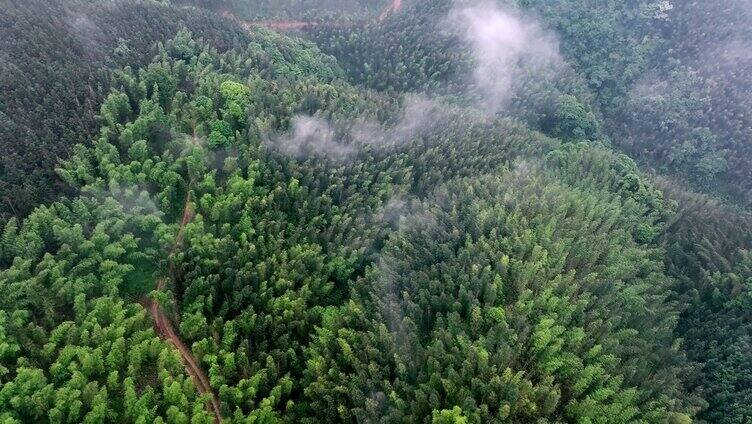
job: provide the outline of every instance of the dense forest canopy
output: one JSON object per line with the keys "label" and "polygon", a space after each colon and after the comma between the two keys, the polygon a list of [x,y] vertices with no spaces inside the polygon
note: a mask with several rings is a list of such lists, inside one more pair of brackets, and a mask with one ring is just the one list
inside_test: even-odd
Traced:
{"label": "dense forest canopy", "polygon": [[0,419],[4,423],[199,423],[368,422],[399,423],[748,423],[752,418],[752,216],[750,210],[752,7],[746,0],[584,2],[577,0],[284,0],[32,0],[9,0],[0,15]]}
{"label": "dense forest canopy", "polygon": [[291,20],[331,18],[332,16],[363,19],[377,15],[383,11],[392,0],[256,0],[252,1],[242,0],[174,0],[176,4],[196,6],[222,13],[231,13],[243,19],[264,20]]}
{"label": "dense forest canopy", "polygon": [[5,222],[11,215],[26,216],[35,205],[55,199],[62,192],[69,192],[54,173],[59,158],[68,156],[76,144],[89,143],[99,127],[96,117],[102,102],[109,92],[110,73],[119,66],[142,66],[150,61],[157,43],[173,36],[181,28],[189,28],[219,49],[225,50],[246,36],[242,30],[211,14],[169,7],[153,2],[18,1],[10,0],[0,15],[0,147],[3,153],[0,157],[0,222]]}

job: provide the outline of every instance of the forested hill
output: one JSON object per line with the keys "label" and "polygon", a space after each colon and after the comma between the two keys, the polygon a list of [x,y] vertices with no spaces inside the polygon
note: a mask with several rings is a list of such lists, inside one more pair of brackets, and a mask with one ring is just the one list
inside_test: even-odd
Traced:
{"label": "forested hill", "polygon": [[[405,1],[400,8],[354,0],[247,1],[54,1],[12,2],[0,12],[2,166],[0,170],[3,222],[0,234],[0,422],[5,423],[372,423],[748,423],[752,417],[752,221],[747,209],[744,156],[747,125],[742,93],[745,86],[744,2],[729,2],[711,22],[734,22],[723,31],[714,26],[693,27],[694,15],[713,7],[668,1],[585,4],[578,1]],[[742,43],[724,66],[699,66],[699,49],[732,39]],[[282,34],[263,27],[278,18],[316,20],[297,34]]]}
{"label": "forested hill", "polygon": [[748,208],[752,200],[752,175],[749,168],[752,125],[748,92],[752,86],[752,30],[752,8],[746,0],[710,1],[653,1],[585,2],[575,0],[470,1],[431,0],[405,2],[402,12],[387,22],[373,21],[364,28],[344,28],[339,23],[318,25],[309,29],[310,35],[325,52],[335,55],[355,81],[380,90],[431,90],[453,88],[472,72],[472,46],[460,43],[454,30],[457,24],[446,19],[450,10],[458,4],[497,4],[524,14],[525,20],[551,30],[563,56],[581,80],[567,85],[580,84],[596,98],[592,105],[602,117],[602,127],[616,147],[629,154],[647,168],[661,174],[669,174],[692,188]]}
{"label": "forested hill", "polygon": [[219,49],[226,50],[236,42],[248,38],[244,32],[212,14],[169,7],[153,2],[94,2],[83,1],[10,0],[3,6],[0,18],[0,152],[0,222],[5,222],[10,215],[25,216],[38,203],[56,199],[60,194],[70,192],[54,174],[60,158],[67,157],[76,143],[88,143],[96,133],[100,124],[96,119],[101,103],[108,93],[110,81],[109,69],[121,66],[140,66],[151,61],[156,44],[174,36],[178,29],[187,27]]}

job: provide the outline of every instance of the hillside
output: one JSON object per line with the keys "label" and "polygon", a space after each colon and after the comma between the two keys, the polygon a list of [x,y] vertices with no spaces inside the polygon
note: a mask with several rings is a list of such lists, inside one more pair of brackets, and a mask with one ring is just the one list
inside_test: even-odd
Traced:
{"label": "hillside", "polygon": [[[746,423],[752,415],[752,215],[748,212],[746,73],[746,3],[735,0],[721,7],[667,1],[585,4],[575,1],[406,1],[395,4],[342,0],[156,2],[154,0],[14,2],[0,14],[2,158],[0,173],[0,420],[4,423],[280,423],[359,422],[408,423]],[[722,63],[711,65],[702,54],[726,45]]]}
{"label": "hillside", "polygon": [[4,152],[0,157],[0,222],[4,222],[11,216],[26,216],[37,204],[56,199],[60,194],[71,193],[56,177],[55,172],[59,159],[68,157],[74,145],[89,142],[96,133],[100,124],[96,118],[101,104],[109,91],[111,77],[109,69],[125,65],[140,66],[150,61],[157,43],[171,37],[182,27],[187,27],[219,49],[224,50],[246,37],[243,31],[212,15],[197,10],[189,11],[163,6],[153,2],[107,2],[95,4],[82,1],[54,1],[33,0],[21,2],[13,1],[0,15],[0,128],[0,149]]}

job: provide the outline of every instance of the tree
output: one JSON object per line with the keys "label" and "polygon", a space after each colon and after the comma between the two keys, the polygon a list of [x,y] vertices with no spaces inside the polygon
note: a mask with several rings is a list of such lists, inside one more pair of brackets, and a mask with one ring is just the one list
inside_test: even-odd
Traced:
{"label": "tree", "polygon": [[462,414],[462,409],[456,406],[451,410],[432,411],[432,424],[467,424],[467,419]]}

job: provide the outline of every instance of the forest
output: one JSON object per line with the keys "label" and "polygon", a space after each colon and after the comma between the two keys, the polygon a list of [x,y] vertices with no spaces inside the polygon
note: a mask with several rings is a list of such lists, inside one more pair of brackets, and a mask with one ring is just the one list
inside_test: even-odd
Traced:
{"label": "forest", "polygon": [[0,423],[268,424],[277,423],[411,423],[752,424],[752,5],[746,0],[636,0],[588,2],[569,0],[5,0],[0,11]]}

